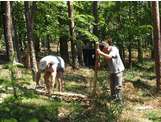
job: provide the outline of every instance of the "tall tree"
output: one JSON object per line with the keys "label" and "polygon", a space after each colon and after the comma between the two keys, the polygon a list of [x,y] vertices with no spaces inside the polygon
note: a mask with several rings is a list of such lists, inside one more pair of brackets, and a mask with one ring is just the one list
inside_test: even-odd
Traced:
{"label": "tall tree", "polygon": [[12,12],[12,16],[13,14],[12,19],[12,24],[13,28],[12,26],[13,38],[14,50],[15,50],[18,62],[21,62],[21,59],[20,54],[21,56],[20,47],[21,49],[19,38],[18,40],[18,36],[17,27],[18,23],[16,23],[16,16],[14,16],[14,9],[13,11],[14,6],[14,2],[12,2],[11,6]]}
{"label": "tall tree", "polygon": [[59,14],[58,19],[57,19],[59,24],[57,25],[60,27],[58,27],[61,34],[59,34],[59,43],[60,45],[59,44],[60,50],[60,54],[66,63],[69,63],[70,62],[69,58],[68,45],[68,37],[69,39],[68,32],[69,32],[68,25],[68,14],[66,12],[67,6],[60,5],[59,7],[58,5],[58,12]]}
{"label": "tall tree", "polygon": [[68,9],[69,24],[70,38],[71,43],[71,47],[72,61],[72,67],[75,68],[76,66],[76,46],[75,41],[74,26],[74,22],[73,9],[73,5],[72,1],[68,1],[67,3]]}
{"label": "tall tree", "polygon": [[94,24],[93,33],[98,37],[99,36],[98,29],[98,1],[93,1],[93,11],[94,21],[95,19]]}
{"label": "tall tree", "polygon": [[3,22],[4,34],[6,45],[6,50],[7,56],[9,61],[11,61],[14,54],[14,50],[12,36],[12,23],[11,10],[10,1],[3,1],[2,3],[2,7],[4,11],[3,16]]}
{"label": "tall tree", "polygon": [[128,46],[128,54],[129,52],[128,58],[128,62],[129,68],[132,68],[132,44],[131,46],[132,38],[132,31],[130,27],[131,27],[132,25],[132,20],[131,22],[132,18],[131,20],[132,14],[132,4],[133,3],[129,2],[129,23],[130,25],[128,26],[131,26],[127,29],[129,29],[128,32],[128,37],[129,41]]}
{"label": "tall tree", "polygon": [[30,54],[31,62],[31,66],[33,75],[33,79],[35,82],[36,78],[36,75],[38,71],[36,58],[35,53],[34,45],[33,40],[33,23],[31,13],[31,2],[27,1],[24,2],[25,8],[25,15],[26,19],[27,33],[27,37],[29,46]]}
{"label": "tall tree", "polygon": [[154,33],[153,31],[154,35],[154,39],[155,43],[154,41],[155,56],[155,63],[156,77],[156,81],[157,89],[160,89],[160,80],[161,76],[160,72],[161,74],[160,67],[161,69],[160,64],[160,60],[161,62],[160,57],[161,53],[160,50],[161,52],[160,48],[161,44],[160,46],[160,38],[161,40],[160,33],[160,20],[159,9],[159,5],[158,1],[152,1],[152,9],[153,19]]}

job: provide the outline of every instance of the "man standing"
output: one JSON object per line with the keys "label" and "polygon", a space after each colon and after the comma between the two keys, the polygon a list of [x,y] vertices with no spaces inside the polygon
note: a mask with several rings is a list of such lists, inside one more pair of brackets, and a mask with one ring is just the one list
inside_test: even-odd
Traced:
{"label": "man standing", "polygon": [[41,72],[44,71],[44,79],[48,94],[50,95],[51,94],[51,90],[53,86],[54,88],[56,78],[57,76],[59,88],[60,91],[64,91],[64,87],[63,74],[65,68],[65,64],[63,59],[61,57],[57,56],[48,55],[50,56],[46,56],[41,59],[39,63],[39,70],[37,74],[36,83],[37,88],[40,85],[39,82],[41,76]]}
{"label": "man standing", "polygon": [[98,49],[97,50],[97,54],[103,56],[107,62],[108,66],[109,66],[110,74],[110,83],[111,95],[113,99],[117,100],[122,101],[122,86],[123,76],[123,72],[125,68],[121,59],[118,48],[117,47],[112,45],[112,40],[111,38],[108,38],[100,44],[103,45],[103,49],[102,50]]}

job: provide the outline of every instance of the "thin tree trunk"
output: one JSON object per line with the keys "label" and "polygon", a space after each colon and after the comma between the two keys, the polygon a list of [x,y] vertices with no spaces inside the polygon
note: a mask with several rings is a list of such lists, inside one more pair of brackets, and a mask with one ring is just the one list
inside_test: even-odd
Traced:
{"label": "thin tree trunk", "polygon": [[98,29],[98,1],[93,1],[93,15],[95,19],[94,24],[93,33],[98,37],[99,36]]}
{"label": "thin tree trunk", "polygon": [[11,12],[10,1],[4,1],[3,3],[2,1],[2,6],[4,9],[3,18],[3,22],[4,34],[6,45],[6,51],[9,62],[10,61],[12,60],[14,53],[14,49],[12,37],[12,21]]}
{"label": "thin tree trunk", "polygon": [[13,29],[14,35],[13,33],[14,45],[14,49],[16,52],[18,62],[21,62],[21,60],[20,53],[21,55],[20,49],[20,47],[21,49],[20,44],[18,36],[17,28],[16,19],[14,15],[13,17]]}
{"label": "thin tree trunk", "polygon": [[41,50],[40,47],[40,41],[39,36],[38,38],[36,34],[34,37],[35,42],[34,40],[35,51],[36,57],[38,57]]}
{"label": "thin tree trunk", "polygon": [[60,44],[60,54],[66,63],[69,63],[69,57],[68,50],[68,46],[67,39],[65,35],[61,35],[63,36],[60,36],[59,40]]}
{"label": "thin tree trunk", "polygon": [[132,55],[131,44],[129,44],[128,49],[129,54],[128,57],[128,65],[131,70],[132,66]]}
{"label": "thin tree trunk", "polygon": [[152,38],[151,47],[151,59],[155,60],[153,59],[155,59],[155,54],[154,43],[153,39],[154,41],[154,32],[153,30],[152,35],[151,40]]}
{"label": "thin tree trunk", "polygon": [[77,40],[76,47],[77,47],[77,51],[78,61],[80,66],[83,66],[83,48],[82,44],[83,46],[82,42],[83,44],[82,40]]}
{"label": "thin tree trunk", "polygon": [[159,2],[157,1],[152,1],[152,10],[153,18],[154,34],[154,41],[155,57],[155,62],[156,78],[156,84],[158,91],[160,88],[160,80],[161,76],[160,72],[161,74],[160,67],[160,61],[161,61],[160,57],[161,53],[160,50],[161,52],[160,47],[161,45],[160,40],[161,36],[160,38],[160,22],[159,7]]}
{"label": "thin tree trunk", "polygon": [[[35,34],[33,37],[34,47],[35,45],[34,49],[35,48],[36,59],[39,55],[40,49],[40,41],[39,37]],[[32,20],[33,22],[35,17],[33,16],[36,16],[37,8],[37,1],[33,1],[31,10],[32,12]],[[33,28],[34,28],[36,23],[33,23]]]}
{"label": "thin tree trunk", "polygon": [[[128,34],[129,32],[128,37],[129,42],[128,46],[128,50],[129,54],[128,61],[129,61],[128,63],[130,70],[132,67],[132,51],[131,47],[132,49],[131,44],[132,40],[131,42],[132,36],[130,31],[129,30]],[[131,21],[131,2],[129,2],[129,18],[130,20],[129,21]],[[131,23],[132,22],[130,22],[130,23]]]}
{"label": "thin tree trunk", "polygon": [[[143,60],[143,39],[141,38],[139,39],[138,40],[138,48],[137,46],[138,52],[138,62],[141,62],[142,64]],[[141,21],[139,15],[138,16],[139,6],[141,4],[136,2],[136,15],[137,23],[136,23],[138,26],[139,28],[140,24],[139,22]]]}
{"label": "thin tree trunk", "polygon": [[[57,54],[59,52],[58,47],[60,47],[60,54],[63,59],[64,59],[65,63],[70,63],[69,59],[68,44],[68,39],[67,41],[68,37],[63,33],[62,33],[59,38],[59,41],[57,45],[58,45],[57,48]],[[63,19],[59,17],[58,20],[59,24],[59,28],[60,28],[64,29],[64,25],[67,23],[64,23]],[[60,12],[62,15],[61,11]]]}
{"label": "thin tree trunk", "polygon": [[141,62],[142,64],[143,60],[143,50],[142,43],[142,39],[139,39],[138,42],[138,62]]}
{"label": "thin tree trunk", "polygon": [[30,2],[25,1],[24,3],[25,7],[25,15],[26,19],[27,33],[27,37],[30,49],[31,64],[32,71],[33,75],[33,80],[36,81],[36,75],[38,70],[37,66],[37,62],[36,59],[34,46],[33,39],[33,23],[31,13]]}
{"label": "thin tree trunk", "polygon": [[47,35],[47,41],[46,39],[47,45],[47,51],[50,52],[51,52],[50,48],[51,48],[50,44],[51,40],[50,35]]}
{"label": "thin tree trunk", "polygon": [[72,1],[67,1],[68,9],[69,24],[70,38],[71,43],[71,47],[72,61],[72,65],[73,69],[76,68],[76,47],[75,40],[74,29],[74,25],[73,10],[73,5]]}

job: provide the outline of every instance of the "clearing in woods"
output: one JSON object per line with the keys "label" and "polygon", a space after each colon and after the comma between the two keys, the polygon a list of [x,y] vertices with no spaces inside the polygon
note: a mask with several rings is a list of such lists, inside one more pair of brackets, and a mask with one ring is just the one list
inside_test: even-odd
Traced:
{"label": "clearing in woods", "polygon": [[[132,69],[126,69],[124,73],[123,93],[124,101],[123,106],[115,102],[110,100],[110,93],[108,77],[108,71],[102,70],[98,71],[97,88],[97,94],[94,98],[89,98],[90,90],[91,92],[90,85],[94,80],[94,71],[91,69],[83,67],[73,71],[71,67],[69,66],[66,67],[64,79],[65,81],[65,92],[63,95],[57,94],[57,89],[55,90],[57,95],[53,95],[52,97],[48,97],[43,94],[44,90],[35,90],[35,84],[32,80],[32,76],[30,71],[23,68],[19,68],[18,71],[20,72],[19,76],[16,81],[16,88],[18,99],[14,99],[13,94],[12,83],[10,80],[10,72],[7,68],[5,62],[1,62],[0,69],[0,121],[15,122],[23,121],[26,122],[56,122],[54,121],[63,122],[113,122],[117,121],[122,122],[161,122],[161,93],[156,93],[154,67],[154,62],[151,60],[144,60],[143,64],[139,63],[135,63]],[[52,51],[56,53],[56,45],[54,47]],[[43,79],[41,76],[41,81],[43,85]]]}
{"label": "clearing in woods", "polygon": [[[136,122],[134,121],[143,122],[154,122],[161,121],[161,97],[160,93],[156,93],[155,89],[155,74],[153,73],[154,67],[152,61],[148,61],[144,61],[144,64],[136,64],[132,70],[126,70],[124,74],[124,86],[123,90],[124,98],[124,105],[119,105],[114,102],[109,100],[109,93],[110,95],[108,80],[107,81],[108,72],[103,70],[98,72],[97,96],[90,101],[81,100],[83,97],[77,98],[63,98],[55,96],[56,97],[49,97],[39,94],[34,89],[35,84],[36,83],[32,82],[31,72],[22,68],[20,69],[22,73],[20,78],[17,79],[16,87],[17,89],[18,99],[14,99],[12,95],[12,88],[9,81],[10,77],[9,75],[10,73],[8,69],[5,69],[5,65],[0,65],[0,117],[2,122],[3,120],[10,121],[43,121],[52,122],[57,121],[61,121],[68,122],[66,121],[81,122],[94,122],[98,121],[102,122],[107,121],[111,121]],[[92,69],[85,68],[81,68],[73,71],[68,65],[65,72],[65,91],[80,94],[87,96],[89,95],[90,88],[89,87],[90,82],[94,80],[94,73]]]}

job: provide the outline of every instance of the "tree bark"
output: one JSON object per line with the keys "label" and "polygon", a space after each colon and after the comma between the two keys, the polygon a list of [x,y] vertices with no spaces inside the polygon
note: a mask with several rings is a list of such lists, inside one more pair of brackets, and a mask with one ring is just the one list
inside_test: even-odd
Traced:
{"label": "tree bark", "polygon": [[[128,50],[129,53],[128,58],[128,65],[131,70],[132,67],[132,49],[130,48],[132,48],[131,44],[132,40],[132,35],[130,30],[128,30],[128,41],[129,39]],[[131,2],[129,2],[129,20],[131,24]]]}
{"label": "tree bark", "polygon": [[132,66],[132,53],[131,44],[129,44],[128,49],[129,54],[128,57],[128,66],[131,70]]}
{"label": "tree bark", "polygon": [[94,24],[93,33],[98,37],[99,36],[98,29],[98,1],[93,1],[93,13],[94,19],[95,17]]}
{"label": "tree bark", "polygon": [[68,10],[69,24],[70,38],[71,43],[71,47],[72,61],[72,67],[73,69],[76,68],[76,49],[75,38],[74,29],[74,25],[73,10],[73,6],[72,1],[67,1]]}
{"label": "tree bark", "polygon": [[[142,36],[139,40],[138,38],[138,48],[137,46],[138,54],[138,62],[144,63],[143,62],[143,41]],[[139,5],[140,7],[140,3],[136,3],[138,2],[134,3],[136,4],[136,18],[137,22],[136,23],[139,28],[140,24],[140,20],[141,22],[140,15],[138,13],[138,12],[140,8]]]}
{"label": "tree bark", "polygon": [[138,41],[138,62],[144,63],[143,62],[143,50],[142,41],[144,40],[140,39]]}
{"label": "tree bark", "polygon": [[[58,46],[60,49],[60,54],[63,59],[64,59],[65,63],[70,63],[69,57],[68,44],[68,35],[66,33],[68,32],[65,32],[61,33],[61,34],[59,38]],[[65,20],[60,17],[58,17],[59,26],[60,30],[65,30],[65,28],[64,28],[66,24],[67,24]],[[62,10],[59,10],[60,15],[62,16],[63,14]],[[57,49],[57,54],[59,51],[57,47]]]}
{"label": "tree bark", "polygon": [[12,37],[12,21],[11,12],[10,1],[3,1],[2,3],[2,7],[4,11],[2,12],[4,12],[3,15],[3,22],[4,34],[6,46],[6,51],[9,62],[10,60],[11,62],[14,54],[14,49]]}
{"label": "tree bark", "polygon": [[[36,35],[38,34],[34,34],[33,37],[34,47],[35,45],[34,49],[35,47],[35,51],[36,59],[38,57],[41,50],[40,47],[40,38]],[[37,9],[37,1],[33,1],[31,10],[32,12],[32,21],[34,22],[34,19],[36,15]],[[34,23],[33,24],[33,28],[34,28],[36,23]]]}
{"label": "tree bark", "polygon": [[83,48],[82,44],[83,46],[82,42],[83,44],[82,40],[77,40],[76,47],[77,47],[77,51],[78,61],[80,66],[83,66]]}
{"label": "tree bark", "polygon": [[153,28],[154,32],[154,41],[155,57],[155,63],[156,79],[156,84],[158,91],[160,88],[160,79],[161,75],[160,72],[161,74],[160,69],[160,60],[161,62],[160,55],[161,55],[160,50],[161,52],[160,48],[161,44],[160,46],[160,37],[161,39],[160,34],[160,22],[159,7],[159,2],[157,1],[152,1],[152,10],[153,18],[153,22],[154,30]]}
{"label": "tree bark", "polygon": [[16,17],[14,15],[12,18],[13,22],[12,20],[13,24],[13,38],[14,42],[13,40],[14,44],[13,42],[14,46],[14,50],[16,51],[16,54],[18,62],[21,62],[21,55],[20,57],[21,51],[20,50],[21,48],[20,43],[22,42],[19,41],[17,29]]}
{"label": "tree bark", "polygon": [[67,39],[65,35],[61,35],[59,39],[60,45],[60,54],[66,63],[69,63],[69,57],[68,50],[68,46]]}
{"label": "tree bark", "polygon": [[30,52],[31,61],[31,65],[33,76],[33,80],[36,81],[36,75],[38,71],[36,58],[35,53],[34,45],[33,40],[33,23],[31,13],[30,2],[26,1],[24,2],[25,8],[25,14],[26,20],[27,32],[27,36]]}

